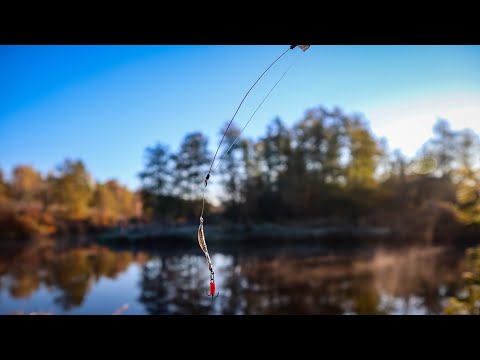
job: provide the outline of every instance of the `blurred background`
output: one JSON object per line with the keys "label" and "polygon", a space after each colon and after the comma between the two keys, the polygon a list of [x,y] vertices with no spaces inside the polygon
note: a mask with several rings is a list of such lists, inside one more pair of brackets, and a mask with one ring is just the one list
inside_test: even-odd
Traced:
{"label": "blurred background", "polygon": [[[294,59],[293,67],[268,98],[212,175],[206,190],[202,184],[220,139],[244,94],[262,71],[289,46],[42,46],[0,46],[0,314],[480,314],[480,46],[312,46],[305,54],[296,48],[281,59],[250,94],[227,133],[218,157],[225,153],[262,100]],[[214,268],[218,299],[206,297],[210,273],[196,238],[204,188],[206,193],[204,232]]]}

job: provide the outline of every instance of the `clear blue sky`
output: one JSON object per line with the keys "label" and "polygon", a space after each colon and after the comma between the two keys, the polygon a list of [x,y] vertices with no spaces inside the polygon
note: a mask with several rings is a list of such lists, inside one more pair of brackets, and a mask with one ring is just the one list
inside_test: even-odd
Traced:
{"label": "clear blue sky", "polygon": [[[67,158],[81,158],[97,180],[116,178],[133,189],[139,185],[136,175],[143,167],[143,155],[145,147],[161,141],[176,151],[185,133],[200,130],[210,138],[212,152],[219,141],[218,131],[222,124],[232,116],[244,93],[264,68],[288,46],[258,46],[0,46],[0,166],[8,175],[16,164],[30,164],[45,173]],[[289,126],[297,121],[307,109],[319,105],[338,106],[346,111],[364,113],[377,137],[386,137],[391,148],[400,148],[409,156],[426,140],[437,117],[446,117],[455,128],[470,127],[480,133],[480,46],[312,46],[297,62],[254,118],[244,134],[255,138],[263,134],[266,126],[275,116],[280,116]],[[276,67],[252,94],[237,117],[237,124],[241,127],[272,85],[300,50],[296,49]]]}

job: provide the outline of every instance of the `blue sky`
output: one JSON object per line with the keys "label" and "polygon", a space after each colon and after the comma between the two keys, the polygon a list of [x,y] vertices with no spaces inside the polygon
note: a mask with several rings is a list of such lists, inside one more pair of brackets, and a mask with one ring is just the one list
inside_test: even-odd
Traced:
{"label": "blue sky", "polygon": [[[219,140],[219,129],[233,114],[245,92],[264,68],[288,46],[0,46],[0,166],[8,175],[16,164],[30,164],[45,173],[67,158],[81,158],[97,180],[116,178],[133,189],[139,185],[136,174],[142,169],[144,148],[159,141],[176,151],[185,133],[200,130],[210,138],[210,147],[213,152]],[[289,125],[297,121],[307,109],[319,105],[340,107],[349,113],[355,112],[364,114],[377,137],[386,137],[391,148],[400,148],[410,157],[430,137],[432,125],[438,117],[447,118],[455,129],[469,127],[480,134],[480,46],[314,46],[301,56],[259,111],[245,131],[245,135],[255,138],[263,134],[268,123],[278,115]],[[300,50],[296,48],[274,68],[251,94],[235,120],[241,128],[263,97]]]}

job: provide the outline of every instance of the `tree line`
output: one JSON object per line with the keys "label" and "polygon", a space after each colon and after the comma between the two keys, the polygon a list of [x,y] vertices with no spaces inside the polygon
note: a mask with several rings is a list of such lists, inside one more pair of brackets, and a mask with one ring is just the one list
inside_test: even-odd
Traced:
{"label": "tree line", "polygon": [[[385,140],[375,137],[363,115],[347,114],[338,108],[330,110],[320,106],[307,111],[301,119],[289,128],[280,118],[275,118],[268,125],[264,134],[257,139],[241,138],[233,144],[240,132],[234,123],[227,132],[217,161],[230,146],[217,171],[213,173],[207,189],[207,206],[225,220],[238,222],[301,221],[324,219],[354,223],[368,222],[389,224],[401,222],[418,216],[427,223],[435,213],[438,219],[447,213],[465,223],[480,223],[480,169],[479,165],[480,143],[478,135],[469,129],[454,131],[446,120],[439,118],[433,129],[433,134],[418,151],[415,157],[409,159],[398,150],[390,150]],[[208,148],[208,138],[200,132],[194,132],[186,135],[177,152],[172,152],[167,145],[160,143],[146,149],[144,170],[139,174],[142,184],[141,192],[146,213],[158,220],[197,220],[201,205],[203,181],[213,156]],[[215,209],[208,200],[216,195],[221,205]],[[223,134],[226,124],[218,134]]]}
{"label": "tree line", "polygon": [[[399,232],[411,232],[431,240],[437,232],[447,234],[449,229],[460,224],[480,224],[480,137],[470,129],[454,131],[446,120],[440,118],[433,128],[432,135],[411,159],[399,151],[389,149],[385,140],[375,137],[363,115],[347,114],[339,108],[316,107],[306,111],[303,117],[289,127],[279,118],[273,119],[266,127],[265,133],[255,139],[240,136],[240,129],[234,124],[228,129],[207,189],[202,186],[212,158],[207,137],[200,132],[187,133],[176,152],[161,142],[146,148],[144,168],[138,174],[141,184],[139,191],[130,191],[115,180],[96,182],[82,161],[68,159],[47,174],[42,174],[29,165],[18,165],[8,179],[0,172],[0,234],[3,238],[63,232],[81,224],[87,227],[107,227],[139,217],[157,222],[172,223],[198,222],[204,190],[206,195],[205,205],[211,222],[259,223],[272,222],[330,224],[364,224],[396,226]],[[219,136],[223,135],[226,124],[219,131]]]}
{"label": "tree line", "polygon": [[81,160],[67,159],[52,171],[44,175],[29,165],[19,165],[14,168],[10,178],[6,180],[0,168],[0,233],[3,238],[26,238],[35,234],[47,235],[59,232],[70,232],[72,226],[83,224],[85,229],[96,227],[102,227],[114,225],[121,221],[125,222],[141,215],[141,200],[139,194],[131,191],[114,179],[103,182],[96,182]]}

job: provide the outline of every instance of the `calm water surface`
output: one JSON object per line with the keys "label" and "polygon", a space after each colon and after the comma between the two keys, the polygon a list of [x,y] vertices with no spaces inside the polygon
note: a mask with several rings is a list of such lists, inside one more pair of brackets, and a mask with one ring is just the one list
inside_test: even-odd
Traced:
{"label": "calm water surface", "polygon": [[204,256],[193,242],[191,248],[162,250],[120,250],[94,245],[61,248],[53,241],[45,241],[20,249],[9,249],[0,251],[0,314],[47,312],[55,314],[111,314],[127,303],[127,308],[121,313],[126,314],[440,314],[446,300],[460,290],[463,252],[438,248],[422,249],[416,248],[392,251],[381,249],[356,251],[347,253],[315,246],[273,246],[260,249],[211,248],[217,286],[220,296],[213,301],[204,294],[208,287],[209,275]]}

